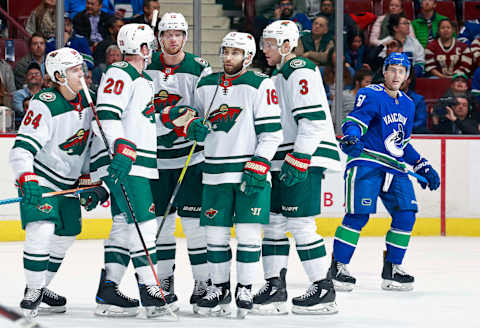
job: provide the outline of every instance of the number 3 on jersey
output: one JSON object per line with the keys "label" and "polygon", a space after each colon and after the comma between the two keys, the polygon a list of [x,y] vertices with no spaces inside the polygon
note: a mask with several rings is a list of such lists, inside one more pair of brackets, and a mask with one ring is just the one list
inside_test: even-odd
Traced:
{"label": "number 3 on jersey", "polygon": [[124,86],[124,82],[121,80],[114,81],[112,78],[108,78],[110,79],[107,79],[105,87],[103,92],[107,94],[111,94],[112,92],[112,85],[113,87],[113,92],[118,95],[121,94],[122,91]]}
{"label": "number 3 on jersey", "polygon": [[34,129],[37,129],[39,125],[42,115],[43,114],[39,114],[32,120],[33,115],[34,117],[34,113],[31,109],[30,111],[28,111],[24,118],[23,125],[26,126],[30,124],[31,123]]}
{"label": "number 3 on jersey", "polygon": [[299,81],[299,85],[301,85],[302,89],[301,87],[300,94],[304,95],[308,93],[309,92],[307,80],[303,79]]}

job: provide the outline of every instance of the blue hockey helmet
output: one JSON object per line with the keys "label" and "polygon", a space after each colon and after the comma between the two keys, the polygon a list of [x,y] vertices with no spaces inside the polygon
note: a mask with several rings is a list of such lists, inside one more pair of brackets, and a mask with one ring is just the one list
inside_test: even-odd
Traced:
{"label": "blue hockey helmet", "polygon": [[386,70],[389,65],[392,65],[399,64],[405,67],[406,69],[406,76],[408,77],[409,75],[411,64],[406,54],[398,52],[393,52],[385,59],[383,67],[383,72],[384,74]]}

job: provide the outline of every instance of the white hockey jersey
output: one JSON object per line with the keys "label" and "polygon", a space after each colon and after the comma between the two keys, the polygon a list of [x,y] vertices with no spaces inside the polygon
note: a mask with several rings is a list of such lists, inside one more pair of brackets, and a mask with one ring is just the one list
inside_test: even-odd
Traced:
{"label": "white hockey jersey", "polygon": [[88,166],[90,150],[92,112],[82,90],[74,101],[67,101],[56,88],[43,89],[33,97],[16,137],[14,145],[10,153],[10,163],[16,179],[25,172],[33,172],[39,176],[39,184],[57,191],[76,188],[79,176],[88,172]]}
{"label": "white hockey jersey", "polygon": [[[263,74],[249,71],[233,79],[225,79],[223,73],[214,73],[203,78],[199,81],[196,92],[195,105],[203,114],[208,111],[208,121],[211,126],[212,132],[207,135],[204,144],[205,163],[203,173],[203,183],[211,185],[226,183],[240,183],[245,163],[255,155],[271,160],[282,140],[282,135],[280,119],[280,110],[276,93],[272,80]],[[220,85],[216,91],[219,81]]]}
{"label": "white hockey jersey", "polygon": [[[194,94],[197,83],[201,77],[208,75],[212,72],[211,68],[206,60],[189,53],[185,53],[185,57],[181,63],[175,66],[169,66],[164,63],[163,54],[159,53],[154,53],[151,64],[147,68],[147,72],[152,78],[154,82],[154,86],[155,96],[154,100],[157,124],[157,136],[168,134],[171,131],[160,122],[159,115],[166,106],[177,105],[188,105],[192,106]],[[186,159],[193,143],[183,137],[179,137],[170,149],[158,144],[157,161],[158,169],[174,169],[181,168],[185,165]],[[203,161],[203,147],[197,145],[190,161],[189,166],[194,165]]]}
{"label": "white hockey jersey", "polygon": [[[142,75],[128,62],[123,61],[114,63],[108,67],[103,76],[98,90],[96,110],[110,148],[113,153],[113,147],[115,140],[121,138],[126,139],[134,143],[137,149],[137,156],[129,175],[153,179],[158,178],[158,173],[156,159],[156,132],[153,99],[153,83],[150,77],[144,71]],[[94,132],[98,136],[92,146],[92,158],[90,168],[92,179],[97,179],[107,175],[107,168],[110,162],[107,151],[95,121],[92,125]]]}
{"label": "white hockey jersey", "polygon": [[286,154],[293,151],[312,155],[311,166],[322,167],[336,171],[343,170],[340,160],[338,144],[336,140],[330,112],[321,76],[318,67],[308,59],[300,57],[294,57],[286,62],[280,70],[274,72],[272,77],[279,96],[283,134],[283,141],[272,163],[272,171],[280,170]]}

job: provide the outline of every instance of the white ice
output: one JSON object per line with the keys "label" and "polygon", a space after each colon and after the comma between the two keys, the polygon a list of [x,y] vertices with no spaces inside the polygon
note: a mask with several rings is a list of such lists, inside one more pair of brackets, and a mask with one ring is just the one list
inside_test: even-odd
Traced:
{"label": "white ice", "polygon": [[[480,283],[480,238],[442,237],[413,237],[403,267],[416,278],[414,292],[389,292],[381,290],[382,251],[384,247],[384,239],[379,237],[362,237],[349,268],[357,279],[355,290],[350,293],[337,293],[338,314],[327,316],[302,316],[290,314],[286,316],[268,317],[249,315],[245,320],[206,318],[193,315],[188,301],[193,283],[187,257],[185,239],[177,240],[177,257],[175,277],[175,288],[181,307],[178,322],[160,322],[138,318],[119,319],[101,318],[94,316],[95,298],[101,267],[103,263],[103,241],[75,241],[50,288],[68,298],[66,314],[39,317],[37,322],[49,328],[107,327],[196,327],[268,327],[272,328],[289,327],[372,327],[449,327],[453,328],[480,327]],[[1,272],[0,287],[0,303],[17,309],[25,286],[22,265],[22,242],[0,243]],[[295,248],[291,247],[287,284],[290,297],[302,294],[308,286],[307,279],[296,255]],[[130,267],[120,288],[128,295],[138,297],[138,292],[133,275],[133,271]],[[260,266],[255,286],[255,291],[264,283]],[[0,327],[15,327],[9,322],[0,317]],[[331,251],[332,239],[327,237],[327,251]],[[234,272],[232,278],[232,289],[236,285]]]}

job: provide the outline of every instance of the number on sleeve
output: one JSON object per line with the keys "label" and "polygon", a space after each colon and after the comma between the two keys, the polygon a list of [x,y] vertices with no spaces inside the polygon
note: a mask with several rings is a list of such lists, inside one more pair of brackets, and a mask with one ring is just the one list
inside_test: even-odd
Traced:
{"label": "number on sleeve", "polygon": [[274,89],[267,89],[267,104],[269,105],[274,104],[278,104],[278,96],[276,94],[276,90]]}
{"label": "number on sleeve", "polygon": [[302,87],[302,89],[300,91],[301,94],[304,95],[308,93],[309,91],[307,84],[307,80],[303,79],[299,81],[299,85],[303,86]]}
{"label": "number on sleeve", "polygon": [[108,94],[112,93],[112,87],[114,84],[113,91],[114,93],[118,95],[121,94],[122,91],[124,86],[124,82],[122,80],[118,80],[115,82],[112,78],[108,78],[110,79],[107,79],[105,87],[103,92]]}
{"label": "number on sleeve", "polygon": [[365,99],[366,99],[366,95],[362,94],[361,93],[358,97],[357,102],[355,106],[358,107],[360,107]]}
{"label": "number on sleeve", "polygon": [[42,117],[42,114],[38,114],[32,121],[33,114],[35,113],[31,110],[26,113],[23,123],[26,126],[30,124],[31,123],[35,130],[36,129],[37,129],[39,125],[40,121]]}

